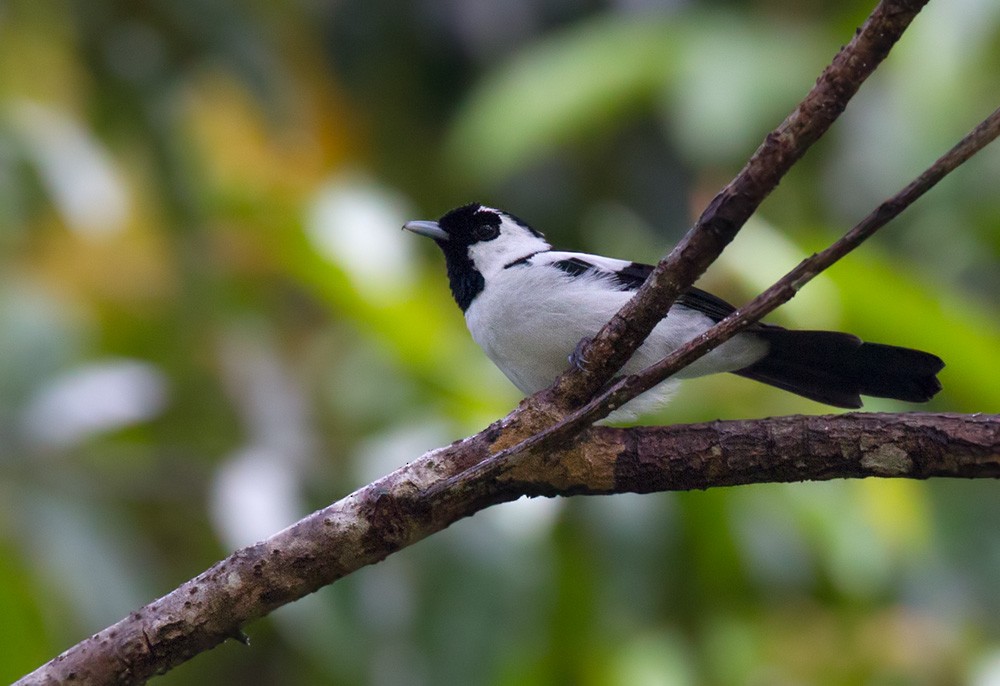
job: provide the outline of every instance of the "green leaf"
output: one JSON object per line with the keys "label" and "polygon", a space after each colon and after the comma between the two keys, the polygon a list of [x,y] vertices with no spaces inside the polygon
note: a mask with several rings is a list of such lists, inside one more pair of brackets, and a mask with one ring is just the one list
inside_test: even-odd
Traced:
{"label": "green leaf", "polygon": [[657,93],[672,72],[681,26],[658,18],[608,16],[576,25],[517,54],[513,59],[485,78],[474,90],[456,117],[448,146],[450,161],[460,172],[482,182],[496,180],[563,143],[600,130]]}

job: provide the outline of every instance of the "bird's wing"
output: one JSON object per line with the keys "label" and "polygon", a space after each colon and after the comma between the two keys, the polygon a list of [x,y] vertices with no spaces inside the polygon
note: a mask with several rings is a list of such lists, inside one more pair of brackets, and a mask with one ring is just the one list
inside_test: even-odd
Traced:
{"label": "bird's wing", "polygon": [[[554,251],[545,251],[531,257],[530,262],[534,265],[547,265],[555,267],[573,276],[588,274],[603,274],[608,276],[618,284],[621,290],[634,291],[639,288],[654,269],[652,265],[581,253]],[[735,307],[726,301],[706,291],[692,287],[679,296],[677,303],[704,314],[716,321],[720,321],[734,311]]]}
{"label": "bird's wing", "polygon": [[615,274],[632,263],[628,261],[583,253],[549,250],[534,254],[529,258],[532,265],[547,265],[554,266],[572,275],[579,275],[586,272],[608,274]]}
{"label": "bird's wing", "polygon": [[735,311],[735,307],[721,298],[701,289],[691,287],[678,297],[678,303],[703,313],[717,322],[723,319]]}

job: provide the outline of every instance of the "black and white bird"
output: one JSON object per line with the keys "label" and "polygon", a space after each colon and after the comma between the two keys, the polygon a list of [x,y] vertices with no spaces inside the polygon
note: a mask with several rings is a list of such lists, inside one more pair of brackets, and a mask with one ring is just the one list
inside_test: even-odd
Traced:
{"label": "black and white bird", "polygon": [[[553,250],[543,235],[510,213],[473,203],[452,210],[436,221],[410,221],[402,228],[433,239],[444,252],[451,292],[464,314],[471,336],[514,385],[527,395],[547,387],[564,371],[580,340],[592,336],[628,301],[654,268],[649,265],[589,254]],[[929,401],[941,388],[936,375],[945,364],[931,353],[883,344],[863,342],[854,335],[837,332],[796,330],[760,323],[730,339],[677,374],[623,406],[608,418],[617,422],[656,408],[667,402],[678,379],[729,371],[829,405],[847,408],[860,408],[862,395],[916,402]],[[685,291],[622,370],[630,374],[648,366],[733,312],[733,305],[696,287]]]}

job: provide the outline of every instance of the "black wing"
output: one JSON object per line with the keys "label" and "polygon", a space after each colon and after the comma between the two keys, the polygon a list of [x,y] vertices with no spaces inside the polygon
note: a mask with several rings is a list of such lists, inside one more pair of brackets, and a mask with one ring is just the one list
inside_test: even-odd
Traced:
{"label": "black wing", "polygon": [[643,284],[654,268],[653,265],[631,262],[615,272],[615,277],[622,285],[624,290],[632,291],[637,290]]}
{"label": "black wing", "polygon": [[737,309],[725,300],[706,291],[692,287],[680,295],[677,302],[689,308],[701,312],[717,322],[723,319]]}
{"label": "black wing", "polygon": [[575,257],[567,259],[561,260],[551,263],[551,265],[573,276],[578,276],[590,272],[609,273],[608,271],[580,258]]}
{"label": "black wing", "polygon": [[[575,277],[590,272],[609,275],[617,281],[623,290],[635,291],[643,284],[654,268],[652,265],[634,262],[625,263],[617,268],[610,269],[606,266],[597,265],[580,257],[572,257],[550,263],[551,265]],[[678,300],[679,304],[702,313],[719,322],[735,310],[734,306],[722,299],[706,291],[693,287],[682,293]]]}
{"label": "black wing", "polygon": [[[926,402],[942,388],[936,374],[945,366],[939,357],[925,352],[881,344],[865,343],[851,334],[822,331],[791,331],[778,326],[759,323],[749,329],[767,341],[769,349],[765,357],[735,373],[827,404],[847,408],[861,407],[860,394],[916,402]],[[574,276],[591,271],[613,276],[627,292],[637,290],[654,269],[651,265],[613,261],[603,257],[604,267],[574,256],[551,264]],[[720,321],[734,311],[734,307],[722,299],[698,288],[690,288],[678,297],[678,303]]]}

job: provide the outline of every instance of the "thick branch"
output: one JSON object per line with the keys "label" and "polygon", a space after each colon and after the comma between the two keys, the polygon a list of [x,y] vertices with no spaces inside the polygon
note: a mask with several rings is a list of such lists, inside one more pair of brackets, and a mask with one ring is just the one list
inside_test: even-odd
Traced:
{"label": "thick branch", "polygon": [[[890,414],[856,413],[836,416],[791,416],[758,421],[728,421],[685,426],[629,430],[597,430],[598,435],[607,432],[625,448],[616,460],[613,492],[647,492],[701,489],[715,486],[843,478],[892,477],[923,479],[933,477],[1000,478],[1000,417],[935,414]],[[633,439],[636,447],[630,452],[627,447]]]}
{"label": "thick branch", "polygon": [[561,407],[576,407],[588,401],[632,355],[666,313],[679,294],[694,283],[714,261],[787,172],[830,127],[862,84],[880,64],[927,0],[883,0],[820,76],[811,90],[791,114],[767,137],[741,171],[711,202],[688,233],[662,261],[640,290],[587,346],[583,356],[593,362],[584,370],[568,370],[553,387],[550,400]]}
{"label": "thick branch", "polygon": [[553,453],[541,464],[523,465],[497,482],[470,478],[443,492],[428,487],[454,474],[450,452],[468,450],[468,440],[428,454],[258,544],[239,551],[167,595],[80,643],[17,683],[22,686],[42,684],[138,684],[230,638],[241,638],[243,625],[452,524],[492,504],[530,495],[564,495],[687,490],[737,484],[883,476],[924,479],[933,476],[1000,478],[1000,415],[848,414],[626,429],[591,428],[564,450]]}

